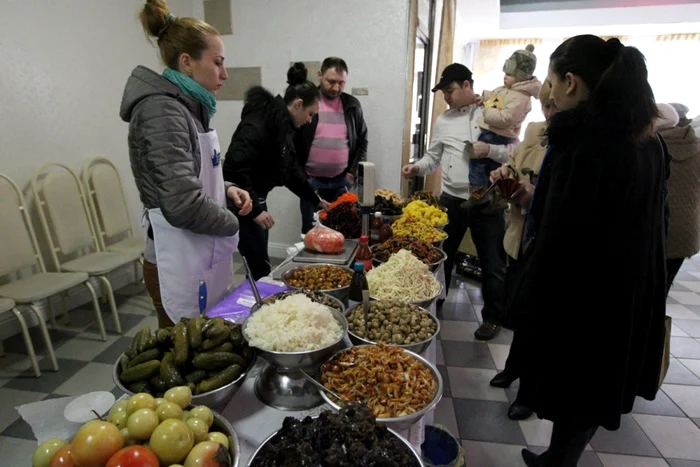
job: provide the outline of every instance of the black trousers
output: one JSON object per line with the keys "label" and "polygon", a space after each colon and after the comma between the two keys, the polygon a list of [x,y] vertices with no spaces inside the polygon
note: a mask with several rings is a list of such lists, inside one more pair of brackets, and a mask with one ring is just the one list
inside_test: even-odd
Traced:
{"label": "black trousers", "polygon": [[449,224],[445,227],[445,231],[449,236],[445,242],[443,248],[447,256],[445,263],[445,276],[447,292],[449,291],[455,258],[462,240],[469,228],[471,232],[471,236],[476,248],[482,270],[482,292],[485,304],[482,313],[483,321],[493,324],[499,324],[502,310],[506,264],[506,255],[503,244],[506,227],[504,212],[486,214],[477,208],[465,213],[459,206],[466,200],[443,193],[440,198],[440,202],[447,208]]}
{"label": "black trousers", "polygon": [[[239,233],[240,237],[239,246],[239,250],[241,254],[247,261],[254,279],[257,280],[270,274],[271,270],[269,263],[268,247],[269,237],[269,231],[262,228],[255,222],[252,216],[246,216],[242,217],[238,217],[239,223]],[[267,210],[266,204],[261,204],[262,210]]]}
{"label": "black trousers", "polygon": [[667,296],[672,286],[676,276],[681,268],[685,258],[669,258],[666,260],[667,270]]}
{"label": "black trousers", "polygon": [[539,457],[538,467],[577,467],[579,461],[586,447],[596,433],[598,427],[596,426],[585,428],[578,427],[574,428],[561,423],[555,422],[553,428],[549,449]]}

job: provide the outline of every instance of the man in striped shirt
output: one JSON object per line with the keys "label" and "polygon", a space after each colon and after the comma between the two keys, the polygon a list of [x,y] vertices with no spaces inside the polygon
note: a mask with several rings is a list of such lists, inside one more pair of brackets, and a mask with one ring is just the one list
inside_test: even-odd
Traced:
{"label": "man in striped shirt", "polygon": [[[305,169],[311,183],[317,190],[320,197],[329,202],[333,202],[350,187],[354,185],[359,162],[366,160],[367,146],[367,130],[360,103],[355,97],[343,92],[348,74],[348,66],[342,58],[330,57],[324,60],[319,74],[322,96],[318,114],[313,119],[311,123],[301,127],[297,133],[295,145],[299,161]],[[313,226],[313,215],[316,207],[302,199],[300,206],[302,217],[302,233],[306,234]]]}

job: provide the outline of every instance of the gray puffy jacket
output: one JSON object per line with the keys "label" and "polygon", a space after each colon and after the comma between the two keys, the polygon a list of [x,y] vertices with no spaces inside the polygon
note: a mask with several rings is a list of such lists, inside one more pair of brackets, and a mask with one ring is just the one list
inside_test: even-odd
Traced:
{"label": "gray puffy jacket", "polygon": [[209,131],[209,115],[203,104],[182,94],[178,87],[150,69],[139,65],[132,73],[126,84],[121,104],[120,117],[129,124],[128,142],[131,167],[144,208],[160,208],[165,218],[172,226],[203,234],[230,236],[238,232],[238,222],[236,216],[202,191],[202,185],[198,178],[201,167],[197,133]]}

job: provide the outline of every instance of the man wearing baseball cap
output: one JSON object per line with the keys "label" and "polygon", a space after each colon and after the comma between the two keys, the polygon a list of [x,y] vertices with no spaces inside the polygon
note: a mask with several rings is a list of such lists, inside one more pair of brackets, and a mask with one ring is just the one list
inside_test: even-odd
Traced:
{"label": "man wearing baseball cap", "polygon": [[483,111],[476,103],[471,70],[462,64],[454,63],[444,69],[437,85],[433,88],[433,92],[441,91],[450,109],[438,117],[434,125],[432,141],[422,158],[401,168],[405,178],[430,174],[442,165],[442,193],[439,200],[447,209],[449,223],[444,230],[449,236],[443,246],[447,259],[445,263],[446,289],[450,287],[455,257],[466,231],[470,229],[482,269],[482,292],[485,304],[482,311],[483,323],[475,333],[478,340],[491,340],[500,330],[499,318],[501,314],[506,262],[506,256],[503,246],[505,231],[505,216],[503,212],[485,212],[475,209],[463,212],[459,206],[469,198],[469,159],[474,158],[489,158],[500,163],[506,163],[515,145],[501,146],[491,145],[477,141],[481,131],[477,122]]}

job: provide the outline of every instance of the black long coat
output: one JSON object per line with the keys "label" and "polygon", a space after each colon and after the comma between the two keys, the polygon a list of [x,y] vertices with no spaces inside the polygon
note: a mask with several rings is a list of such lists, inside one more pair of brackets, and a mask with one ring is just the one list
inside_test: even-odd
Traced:
{"label": "black long coat", "polygon": [[665,264],[667,154],[661,138],[654,137],[636,145],[622,134],[615,122],[593,114],[584,102],[579,108],[556,115],[548,130],[550,148],[539,177],[531,210],[530,241],[525,246],[521,278],[515,289],[514,303],[520,312],[516,326],[523,337],[523,369],[519,398],[522,403],[534,409],[540,418],[582,427],[596,425],[612,430],[619,428],[621,414],[631,412],[636,395],[653,401],[658,388],[664,333],[666,273]]}

